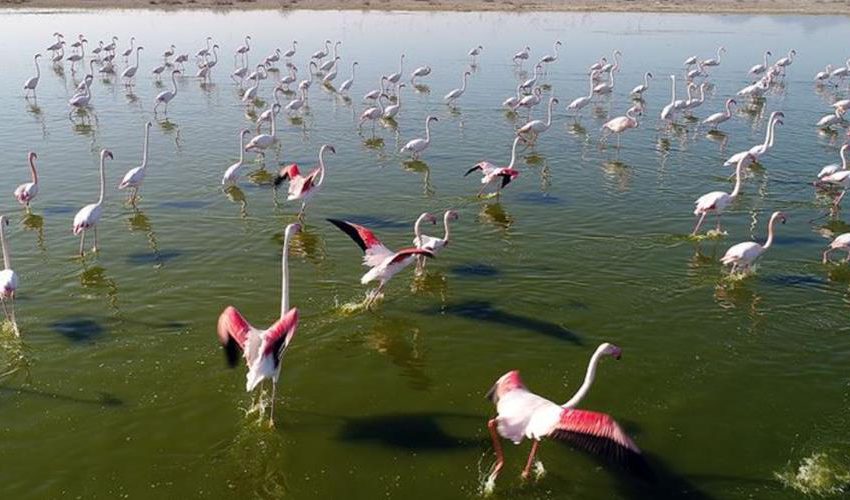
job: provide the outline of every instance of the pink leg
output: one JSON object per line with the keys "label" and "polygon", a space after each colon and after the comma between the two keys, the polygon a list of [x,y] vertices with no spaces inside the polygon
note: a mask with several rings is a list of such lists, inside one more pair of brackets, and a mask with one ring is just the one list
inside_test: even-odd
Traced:
{"label": "pink leg", "polygon": [[[822,261],[825,265],[828,261],[828,256],[831,252],[832,250],[833,249],[829,248],[823,252],[823,257]],[[850,256],[850,253],[847,255]]]}
{"label": "pink leg", "polygon": [[496,457],[496,461],[491,470],[490,476],[489,476],[492,481],[496,480],[504,464],[504,458],[499,436],[497,432],[497,422],[495,418],[488,420],[488,426],[491,436]]}
{"label": "pink leg", "polygon": [[82,230],[79,254],[82,258],[84,255],[84,248],[86,232],[85,229]]}
{"label": "pink leg", "polygon": [[698,232],[707,214],[707,212],[702,212],[702,213],[696,224],[692,233],[692,236],[695,236]]}
{"label": "pink leg", "polygon": [[841,193],[834,203],[835,208],[839,208],[842,200],[846,193],[846,189],[841,192]]}
{"label": "pink leg", "polygon": [[534,440],[532,446],[527,462],[526,466],[522,473],[522,478],[527,479],[530,473],[530,470],[532,465],[540,443],[538,440]]}
{"label": "pink leg", "polygon": [[270,427],[274,427],[274,410],[276,391],[276,382],[272,381],[273,388],[272,392],[270,413],[270,418],[269,425]]}

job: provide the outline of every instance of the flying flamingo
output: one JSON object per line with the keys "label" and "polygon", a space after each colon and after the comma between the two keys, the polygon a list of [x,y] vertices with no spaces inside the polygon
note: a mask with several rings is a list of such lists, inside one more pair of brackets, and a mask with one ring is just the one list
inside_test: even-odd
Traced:
{"label": "flying flamingo", "polygon": [[737,102],[732,98],[726,100],[725,107],[725,112],[718,112],[711,115],[702,122],[703,125],[711,125],[711,130],[716,130],[719,125],[725,122],[730,119],[732,115],[731,108],[732,105],[737,105]]}
{"label": "flying flamingo", "polygon": [[462,96],[466,89],[468,78],[471,74],[469,71],[465,71],[463,75],[462,86],[463,87],[454,89],[444,96],[444,99],[449,106],[453,105],[455,100],[456,100]]}
{"label": "flying flamingo", "polygon": [[302,204],[298,215],[299,219],[303,218],[308,201],[317,194],[323,185],[325,178],[325,170],[324,155],[327,150],[335,154],[336,152],[334,147],[325,143],[319,150],[319,165],[306,175],[302,176],[296,164],[291,164],[283,167],[274,181],[275,188],[288,179],[289,183],[287,201],[296,201],[300,200]]}
{"label": "flying flamingo", "polygon": [[741,157],[745,157],[750,156],[752,161],[758,161],[760,157],[768,152],[773,145],[773,137],[775,125],[784,123],[780,118],[784,117],[784,112],[772,112],[768,121],[768,125],[766,129],[764,143],[752,147],[748,150],[737,153],[725,161],[723,166],[731,166],[737,164]]}
{"label": "flying flamingo", "polygon": [[465,177],[474,172],[480,170],[483,176],[480,183],[484,184],[476,196],[480,197],[488,185],[496,181],[501,181],[496,191],[497,197],[503,188],[507,186],[512,180],[519,176],[519,171],[514,169],[516,161],[516,152],[520,137],[515,137],[512,147],[510,163],[504,167],[498,167],[490,162],[484,161],[480,162],[468,170],[464,175]]}
{"label": "flying flamingo", "polygon": [[37,195],[39,190],[38,181],[38,176],[35,163],[38,155],[34,152],[29,152],[28,157],[28,161],[31,172],[31,182],[25,183],[18,186],[14,191],[14,195],[17,201],[26,207],[26,211],[30,212],[30,205]]}
{"label": "flying flamingo", "polygon": [[594,92],[594,79],[598,73],[598,70],[593,70],[590,74],[590,87],[588,95],[577,98],[567,105],[567,110],[577,111],[576,117],[580,115],[582,109],[588,105],[592,100]]}
{"label": "flying flamingo", "polygon": [[619,116],[612,119],[605,123],[601,128],[603,132],[600,142],[606,141],[611,132],[617,135],[617,148],[620,148],[621,135],[624,131],[638,127],[639,123],[636,117],[642,115],[642,108],[639,106],[633,106],[627,110],[625,116]]}
{"label": "flying flamingo", "polygon": [[411,153],[414,160],[417,160],[422,152],[429,147],[431,139],[430,134],[430,123],[438,121],[436,117],[428,115],[425,121],[425,130],[426,136],[424,139],[418,138],[411,140],[400,149],[400,153],[409,152]]}
{"label": "flying flamingo", "polygon": [[[249,152],[254,152],[263,155],[266,149],[267,149],[277,142],[276,131],[276,111],[271,114],[271,127],[270,134],[259,134],[252,138],[244,148],[244,151]],[[275,104],[272,109],[281,107],[277,104]]]}
{"label": "flying flamingo", "polygon": [[526,143],[534,143],[541,134],[545,132],[551,127],[553,107],[559,102],[557,98],[551,96],[549,102],[547,118],[546,122],[539,120],[533,120],[528,122],[517,130],[517,136],[522,138]]}
{"label": "flying flamingo", "polygon": [[417,256],[435,257],[431,251],[414,247],[404,248],[395,252],[389,249],[376,237],[372,231],[363,226],[336,219],[328,219],[328,221],[347,234],[364,252],[363,264],[371,269],[360,278],[363,285],[376,280],[380,283],[377,288],[368,294],[364,306],[368,308],[380,297],[385,286],[392,277],[410,265]]}
{"label": "flying flamingo", "polygon": [[780,220],[784,225],[787,219],[785,215],[781,212],[777,211],[772,214],[768,224],[768,238],[763,246],[755,242],[745,242],[739,243],[729,248],[721,259],[723,265],[732,265],[730,273],[734,273],[740,270],[745,273],[749,271],[753,263],[772,245],[774,238],[774,231],[775,221]]}
{"label": "flying flamingo", "polygon": [[128,188],[132,188],[132,194],[128,200],[131,204],[135,205],[138,194],[144,180],[148,163],[149,139],[150,130],[152,125],[149,121],[145,123],[144,135],[143,156],[141,165],[132,169],[127,172],[118,186],[118,190],[123,190]]}
{"label": "flying flamingo", "polygon": [[847,153],[849,148],[850,150],[850,145],[844,144],[840,150],[841,164],[831,164],[824,167],[820,171],[817,176],[818,180],[822,180],[823,178],[831,175],[843,170],[848,170],[848,160]]}
{"label": "flying flamingo", "polygon": [[648,90],[649,86],[649,80],[654,76],[650,72],[646,72],[644,76],[644,83],[635,87],[630,93],[631,96],[639,98],[642,98],[643,94]]}
{"label": "flying flamingo", "polygon": [[80,257],[84,256],[84,246],[86,233],[88,229],[93,229],[94,233],[94,245],[92,249],[94,252],[98,252],[97,225],[101,216],[105,193],[105,158],[113,159],[113,155],[111,151],[103,149],[100,155],[100,195],[97,203],[86,205],[75,215],[73,223],[73,235],[81,235],[80,250]]}
{"label": "flying flamingo", "polygon": [[176,75],[180,73],[179,69],[172,71],[172,90],[168,90],[161,92],[157,95],[155,99],[154,113],[155,117],[159,104],[164,104],[165,106],[164,114],[167,116],[167,112],[170,101],[176,97],[177,93]]}
{"label": "flying flamingo", "polygon": [[734,188],[732,192],[728,193],[720,191],[714,191],[703,195],[695,201],[695,205],[694,216],[700,216],[691,235],[696,235],[708,213],[714,212],[717,218],[716,225],[716,231],[720,233],[720,219],[723,212],[739,195],[742,184],[742,172],[747,155],[739,159],[736,169],[736,179]]}
{"label": "flying flamingo", "polygon": [[518,446],[524,438],[532,440],[532,447],[522,475],[523,480],[528,478],[542,439],[546,437],[566,441],[575,446],[622,462],[626,465],[646,467],[639,448],[612,417],[607,414],[574,408],[586,397],[594,381],[598,364],[603,356],[610,356],[620,360],[622,352],[618,346],[604,342],[596,350],[590,360],[583,384],[568,402],[559,405],[528,390],[520,377],[519,371],[513,370],[500,377],[486,395],[496,406],[497,415],[488,421],[488,426],[494,446],[496,461],[490,473],[488,482],[494,483],[503,467],[504,459],[500,437],[508,439]]}
{"label": "flying flamingo", "polygon": [[246,391],[251,392],[264,380],[272,380],[272,391],[269,426],[274,426],[274,404],[283,355],[295,336],[299,317],[298,309],[289,307],[288,251],[291,239],[301,228],[299,224],[289,224],[285,229],[281,263],[282,273],[281,306],[279,319],[267,329],[260,330],[250,324],[234,306],[227,306],[219,317],[217,328],[218,338],[225,351],[229,365],[235,368],[240,356],[240,350],[248,368],[246,379]]}
{"label": "flying flamingo", "polygon": [[15,294],[18,287],[18,279],[17,275],[11,267],[11,256],[7,246],[5,230],[9,223],[7,216],[0,216],[0,247],[2,247],[4,267],[0,274],[0,302],[2,305],[6,319],[11,323],[16,336],[20,336],[15,317]]}
{"label": "flying flamingo", "polygon": [[836,250],[841,250],[847,252],[847,255],[843,262],[850,262],[850,233],[843,233],[833,239],[833,240],[828,247],[823,253],[823,262],[825,265],[828,261],[828,257],[830,253]]}
{"label": "flying flamingo", "polygon": [[32,92],[33,98],[36,98],[36,89],[38,85],[40,78],[40,69],[38,64],[38,60],[41,56],[41,54],[36,54],[33,58],[34,63],[36,70],[36,76],[30,78],[24,83],[23,88],[25,91],[25,97],[27,97],[27,92]]}
{"label": "flying flamingo", "polygon": [[772,56],[772,53],[769,51],[765,51],[764,56],[763,63],[755,65],[750,68],[749,73],[753,75],[760,75],[766,71],[768,67],[768,57]]}
{"label": "flying flamingo", "polygon": [[239,134],[239,161],[227,168],[222,178],[221,184],[223,185],[234,184],[238,180],[239,172],[243,166],[244,162],[244,151],[245,153],[244,144],[245,136],[251,133],[248,129],[243,129]]}

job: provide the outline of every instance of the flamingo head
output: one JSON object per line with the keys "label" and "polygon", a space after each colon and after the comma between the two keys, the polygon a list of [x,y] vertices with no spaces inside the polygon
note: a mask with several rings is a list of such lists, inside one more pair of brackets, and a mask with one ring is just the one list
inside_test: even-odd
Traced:
{"label": "flamingo head", "polygon": [[433,116],[428,116],[427,118],[427,122],[437,122],[439,121],[437,117]]}
{"label": "flamingo head", "polygon": [[772,56],[772,55],[771,51],[766,51],[766,55],[768,56]]}
{"label": "flamingo head", "polygon": [[498,404],[499,399],[509,392],[516,389],[524,389],[525,387],[523,383],[518,370],[512,370],[500,377],[485,395],[487,399],[491,400],[494,404]]}
{"label": "flamingo head", "polygon": [[555,43],[555,45],[561,46],[562,44],[563,43],[559,40],[558,39]]}
{"label": "flamingo head", "polygon": [[457,221],[459,219],[459,215],[457,211],[453,210],[449,210],[445,212],[444,218],[447,220],[453,221]]}
{"label": "flamingo head", "polygon": [[101,151],[101,157],[104,158],[114,159],[113,153],[109,150],[105,149]]}
{"label": "flamingo head", "polygon": [[300,223],[294,223],[287,225],[284,232],[285,238],[289,238],[301,231],[302,227]]}
{"label": "flamingo head", "polygon": [[737,105],[737,101],[734,99],[729,99],[728,104],[731,105]]}
{"label": "flamingo head", "polygon": [[8,226],[9,225],[9,221],[7,216],[3,215],[1,216],[0,217],[0,227]]}
{"label": "flamingo head", "polygon": [[646,74],[647,78],[652,79],[653,77],[652,73],[651,72],[647,72]]}
{"label": "flamingo head", "polygon": [[34,55],[34,59],[37,59],[43,56],[39,53],[38,53]]}
{"label": "flamingo head", "polygon": [[325,150],[329,151],[334,154],[336,154],[336,151],[334,146],[329,144],[324,144],[321,149],[324,151]]}
{"label": "flamingo head", "polygon": [[602,355],[607,355],[612,357],[617,360],[620,360],[622,356],[622,349],[618,346],[607,342],[602,344],[598,347],[596,352]]}
{"label": "flamingo head", "polygon": [[39,157],[37,155],[35,152],[29,152],[28,156],[28,160],[31,162]]}
{"label": "flamingo head", "polygon": [[787,216],[783,212],[777,211],[772,214],[771,219],[772,220],[777,219],[775,220],[779,220],[782,224],[785,224],[787,220]]}

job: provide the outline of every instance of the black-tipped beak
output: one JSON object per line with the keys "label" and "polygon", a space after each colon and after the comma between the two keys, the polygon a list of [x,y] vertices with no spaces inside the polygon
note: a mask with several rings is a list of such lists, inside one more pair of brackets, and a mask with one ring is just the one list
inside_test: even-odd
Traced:
{"label": "black-tipped beak", "polygon": [[328,148],[332,153],[336,154],[336,151],[334,147],[333,146],[329,146]]}

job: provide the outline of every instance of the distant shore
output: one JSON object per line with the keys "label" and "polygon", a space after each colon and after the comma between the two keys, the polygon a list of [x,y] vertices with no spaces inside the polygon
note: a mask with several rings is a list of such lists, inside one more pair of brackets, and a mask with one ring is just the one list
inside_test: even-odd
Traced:
{"label": "distant shore", "polygon": [[199,9],[234,10],[256,9],[293,10],[302,9],[311,10],[446,11],[494,11],[517,12],[548,11],[625,12],[708,13],[793,14],[827,14],[850,15],[850,0],[574,0],[359,0],[0,0],[0,8],[26,8],[137,9]]}

